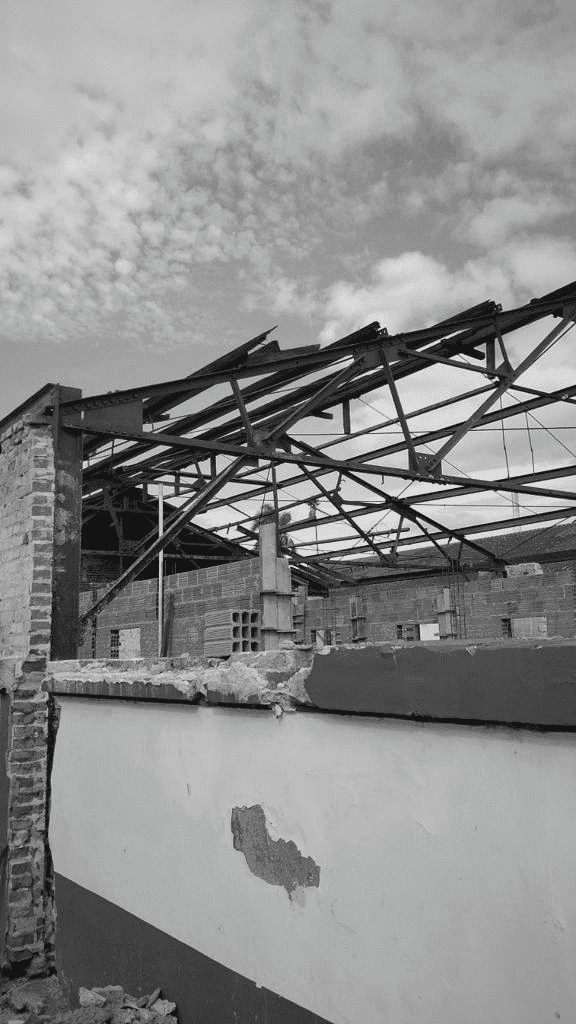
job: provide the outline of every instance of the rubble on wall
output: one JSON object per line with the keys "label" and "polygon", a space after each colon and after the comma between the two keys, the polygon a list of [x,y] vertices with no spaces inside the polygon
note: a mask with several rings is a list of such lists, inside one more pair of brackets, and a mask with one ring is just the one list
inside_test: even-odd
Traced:
{"label": "rubble on wall", "polygon": [[245,704],[269,706],[284,712],[311,703],[305,688],[305,683],[312,669],[313,649],[291,647],[274,651],[235,654],[225,661],[221,659],[179,657],[164,659],[136,659],[123,662],[117,659],[62,661],[49,663],[44,688],[56,694],[75,694],[129,698],[158,698],[191,702],[202,700],[209,704]]}

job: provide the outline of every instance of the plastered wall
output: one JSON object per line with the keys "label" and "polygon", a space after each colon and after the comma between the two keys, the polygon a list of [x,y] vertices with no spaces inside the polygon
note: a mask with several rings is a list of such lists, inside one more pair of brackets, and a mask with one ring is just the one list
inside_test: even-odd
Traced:
{"label": "plastered wall", "polygon": [[[535,1024],[576,1019],[576,893],[574,888],[576,753],[573,733],[428,723],[305,712],[279,714],[261,709],[130,702],[63,696],[52,780],[51,846],[58,875],[149,925],[156,936],[166,935],[291,1002],[315,1019],[340,1024]],[[213,1015],[188,1019],[261,1020],[228,1001],[218,1010],[217,973],[213,975]],[[181,982],[194,990],[194,978]]]}

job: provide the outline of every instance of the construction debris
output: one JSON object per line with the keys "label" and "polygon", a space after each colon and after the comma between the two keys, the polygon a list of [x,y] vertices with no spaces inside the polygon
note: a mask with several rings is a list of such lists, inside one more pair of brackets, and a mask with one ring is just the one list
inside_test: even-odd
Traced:
{"label": "construction debris", "polygon": [[177,1024],[177,1019],[173,1015],[177,1004],[161,998],[161,989],[157,988],[151,995],[137,998],[125,992],[121,986],[111,985],[105,987],[79,988],[80,1009],[62,1015],[54,1020],[53,1024],[104,1024],[110,1020],[113,1024]]}
{"label": "construction debris", "polygon": [[176,1004],[161,997],[161,989],[157,988],[149,995],[137,998],[125,992],[121,985],[109,985],[104,987],[80,988],[78,994],[79,1007],[71,1010],[60,989],[55,999],[53,992],[48,992],[45,997],[39,990],[42,983],[38,981],[33,986],[29,984],[21,985],[15,984],[0,996],[0,1024],[110,1024],[177,1024]]}

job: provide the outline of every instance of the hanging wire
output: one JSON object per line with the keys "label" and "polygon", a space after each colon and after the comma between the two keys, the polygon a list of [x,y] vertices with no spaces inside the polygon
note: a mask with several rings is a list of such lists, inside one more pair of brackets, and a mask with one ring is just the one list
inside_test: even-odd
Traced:
{"label": "hanging wire", "polygon": [[[569,519],[573,519],[576,513],[572,510],[570,510],[568,515],[560,520],[560,521],[538,531],[539,537],[553,530],[556,530],[563,526]],[[531,538],[531,534],[529,534],[513,545],[502,552],[503,556],[506,556],[528,542]]]}
{"label": "hanging wire", "polygon": [[[510,469],[509,464],[508,453],[506,443],[505,431],[503,418],[501,418],[501,424],[502,440],[505,458],[507,478],[510,478]],[[503,417],[503,413],[502,396],[499,401],[501,417]]]}
{"label": "hanging wire", "polygon": [[570,448],[566,445],[548,428],[543,424],[535,417],[533,413],[529,413],[530,417],[558,443],[567,452],[576,460],[576,453]]}
{"label": "hanging wire", "polygon": [[528,416],[527,410],[525,414],[527,435],[531,454],[532,474],[535,475],[535,459]]}

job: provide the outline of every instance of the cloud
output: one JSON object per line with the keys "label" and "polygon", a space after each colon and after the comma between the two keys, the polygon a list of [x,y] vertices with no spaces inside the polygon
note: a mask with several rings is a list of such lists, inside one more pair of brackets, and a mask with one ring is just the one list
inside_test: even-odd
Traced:
{"label": "cloud", "polygon": [[559,198],[549,195],[541,195],[533,201],[519,197],[499,197],[489,201],[479,210],[472,207],[467,213],[465,222],[459,229],[460,234],[474,243],[487,249],[494,245],[500,245],[519,229],[536,227],[543,221],[549,221],[567,211],[565,205]]}
{"label": "cloud", "polygon": [[[567,195],[523,194],[518,168],[486,168],[483,163],[518,158],[550,168],[569,183],[568,150],[576,135],[571,4],[536,4],[521,17],[516,3],[459,4],[454,0],[400,2],[396,0],[291,0],[275,5],[262,0],[198,0],[193,5],[182,0],[62,0],[57,4],[27,4],[5,0],[0,17],[3,86],[0,96],[0,287],[5,337],[67,341],[109,329],[128,339],[149,335],[169,346],[188,337],[191,315],[208,318],[211,290],[234,308],[267,308],[311,317],[326,312],[328,335],[342,319],[370,320],[373,308],[385,300],[384,321],[403,323],[441,309],[446,287],[464,304],[516,287],[532,257],[525,248],[490,261],[472,260],[448,270],[447,250],[451,239],[503,247],[519,232],[539,228],[566,208]],[[398,242],[412,228],[402,218],[418,217],[432,203],[448,203],[455,194],[460,205],[439,223],[437,259],[419,252],[423,245]],[[366,286],[330,282],[334,259],[358,266],[373,257],[377,269]],[[421,152],[422,161],[436,167],[428,178],[407,154]],[[435,150],[448,131],[458,158]],[[403,201],[395,196],[395,177],[404,168]],[[487,173],[495,190],[481,201]]]}
{"label": "cloud", "polygon": [[460,271],[452,272],[440,260],[420,252],[407,252],[398,257],[379,261],[371,270],[371,283],[359,286],[345,281],[337,282],[328,288],[325,295],[324,314],[327,321],[322,333],[322,341],[327,342],[376,319],[392,333],[431,323],[440,318],[494,296],[509,301],[511,297],[510,280],[502,268],[487,261],[468,261]]}
{"label": "cloud", "polygon": [[[330,169],[349,147],[388,133],[405,133],[413,122],[400,64],[391,46],[370,37],[360,18],[326,18],[312,5],[290,2],[274,10],[260,0],[246,0],[234,6],[201,2],[195,4],[124,1],[120,6],[104,0],[89,7],[70,1],[34,10],[6,0],[4,50],[5,85],[0,102],[4,163],[1,167],[0,293],[7,303],[3,331],[10,337],[66,339],[100,328],[108,317],[128,312],[131,326],[180,336],[168,294],[187,288],[191,304],[204,300],[198,267],[230,263],[250,268],[254,294],[262,294],[263,283],[285,277],[279,261],[300,259],[321,243],[321,229],[346,230],[363,223],[386,201],[386,184],[381,175],[359,196]],[[281,290],[273,283],[271,300],[282,305]]]}
{"label": "cloud", "polygon": [[[573,102],[576,91],[576,70],[573,53],[576,31],[572,5],[568,0],[534,5],[524,13],[516,4],[501,4],[465,5],[459,10],[451,3],[428,4],[427,36],[416,43],[418,54],[416,74],[420,101],[443,123],[451,125],[476,157],[483,159],[501,158],[522,150],[528,158],[548,164],[557,162],[569,167],[571,150],[576,134],[576,115]],[[435,30],[429,23],[435,17]]]}
{"label": "cloud", "polygon": [[570,282],[576,280],[576,243],[571,239],[562,237],[556,238],[544,235],[537,235],[529,238],[507,244],[496,254],[502,266],[506,268],[516,293],[531,297],[545,293]]}

